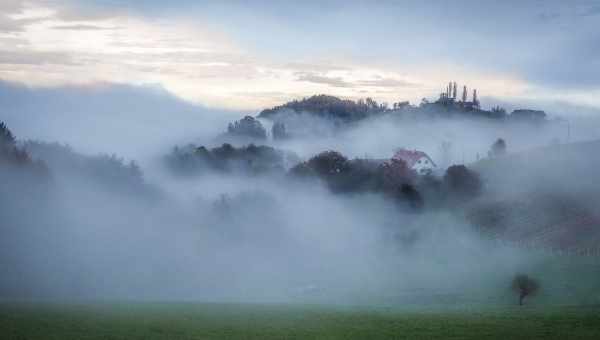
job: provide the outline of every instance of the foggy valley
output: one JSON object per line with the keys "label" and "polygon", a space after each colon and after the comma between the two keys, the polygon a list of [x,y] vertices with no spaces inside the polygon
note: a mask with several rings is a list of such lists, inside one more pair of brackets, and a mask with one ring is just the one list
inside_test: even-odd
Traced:
{"label": "foggy valley", "polygon": [[[545,272],[545,265],[553,260],[570,261],[573,255],[588,263],[585,252],[598,252],[596,227],[573,242],[568,230],[558,244],[534,243],[536,235],[504,236],[493,215],[490,223],[485,214],[509,205],[550,196],[596,221],[595,203],[600,191],[593,180],[599,160],[594,152],[600,126],[591,117],[574,117],[569,132],[558,114],[541,122],[513,122],[461,115],[449,116],[441,110],[430,116],[396,109],[342,125],[307,112],[287,112],[303,130],[297,135],[275,140],[270,132],[259,138],[223,133],[227,122],[203,119],[209,110],[188,105],[178,122],[147,124],[143,117],[161,117],[165,108],[145,105],[148,100],[176,101],[167,95],[144,89],[110,87],[85,93],[63,90],[60,103],[76,103],[66,121],[58,123],[54,115],[41,115],[38,108],[5,117],[8,131],[15,131],[15,146],[5,145],[3,208],[3,296],[16,298],[115,299],[406,304],[484,303],[490,299],[506,304],[513,300],[506,287],[515,273],[532,272],[552,283],[544,288],[545,300],[569,300],[563,290],[573,284],[563,273]],[[390,159],[399,148],[424,150],[439,165],[430,175],[414,174],[391,168],[391,175],[379,172],[381,160]],[[576,229],[569,216],[539,217],[553,214],[552,207],[528,203],[534,206],[502,218],[540,219],[539,235],[559,224]],[[481,183],[476,192],[450,187],[447,167],[464,164]],[[120,115],[79,104],[101,99],[119,105],[111,96],[127,101],[126,110]],[[342,159],[322,163],[306,161],[327,150],[337,151]],[[506,151],[498,155],[486,154],[498,137],[506,140]],[[11,165],[10,152],[23,152],[25,160]],[[75,142],[87,135],[93,135],[81,149]],[[201,157],[196,147],[206,145],[207,157]],[[35,139],[36,126],[44,126],[42,137]],[[402,185],[410,185],[414,193],[406,193]],[[267,119],[259,119],[266,127],[274,124]],[[302,175],[303,167],[318,167]],[[39,107],[53,107],[40,99]],[[176,140],[179,155],[172,155]],[[30,91],[11,85],[14,91]],[[31,139],[18,138],[20,131]],[[240,154],[228,158],[227,151]]]}
{"label": "foggy valley", "polygon": [[451,2],[381,1],[201,1],[5,0],[0,5],[0,339],[598,339],[600,335],[600,57],[598,37],[598,0],[500,2],[459,0]]}

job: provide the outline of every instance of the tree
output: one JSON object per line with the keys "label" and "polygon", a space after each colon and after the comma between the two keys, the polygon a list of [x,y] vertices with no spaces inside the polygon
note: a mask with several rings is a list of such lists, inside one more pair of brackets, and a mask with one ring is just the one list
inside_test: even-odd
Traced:
{"label": "tree", "polygon": [[308,166],[315,171],[318,175],[323,176],[328,176],[338,174],[347,170],[348,168],[348,159],[340,153],[336,151],[324,151],[313,157],[308,161]]}
{"label": "tree", "polygon": [[524,274],[517,274],[514,278],[512,282],[512,290],[519,295],[519,305],[523,305],[523,301],[525,297],[534,295],[538,292],[539,288],[539,283],[534,279]]}
{"label": "tree", "polygon": [[506,154],[506,150],[507,148],[506,143],[503,138],[498,138],[491,147],[490,151],[488,153],[489,157],[495,157],[502,156]]}
{"label": "tree", "polygon": [[15,138],[11,131],[8,128],[4,122],[0,122],[0,145],[4,147],[5,146],[11,146],[11,147],[15,145]]}
{"label": "tree", "polygon": [[266,131],[260,122],[260,121],[250,116],[245,116],[245,117],[233,123],[228,123],[227,134],[248,137],[258,139],[266,139]]}
{"label": "tree", "polygon": [[478,174],[475,172],[470,170],[463,165],[453,165],[448,168],[444,176],[444,185],[446,189],[450,194],[464,198],[477,196],[481,192],[482,184]]}

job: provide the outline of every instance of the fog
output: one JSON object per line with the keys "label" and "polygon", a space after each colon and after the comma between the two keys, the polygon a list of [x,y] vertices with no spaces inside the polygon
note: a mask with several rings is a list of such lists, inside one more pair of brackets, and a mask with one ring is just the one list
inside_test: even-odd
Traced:
{"label": "fog", "polygon": [[[468,217],[469,208],[507,196],[506,190],[531,183],[529,193],[555,190],[551,183],[560,173],[538,180],[539,166],[528,167],[528,162],[518,163],[523,170],[520,178],[507,177],[506,171],[495,172],[477,164],[490,196],[458,209],[426,209],[417,213],[404,210],[384,196],[376,193],[338,194],[330,192],[321,182],[296,179],[284,173],[263,175],[209,171],[194,177],[176,176],[163,163],[164,156],[176,145],[189,144],[215,146],[227,123],[248,113],[213,110],[180,102],[161,90],[112,85],[96,88],[39,90],[4,84],[0,93],[1,117],[27,150],[26,140],[67,143],[75,156],[66,160],[30,143],[28,150],[34,159],[45,160],[50,174],[38,187],[18,169],[2,171],[1,213],[2,229],[0,295],[7,300],[24,298],[161,300],[362,304],[422,304],[513,303],[508,287],[515,272],[536,272],[555,255],[491,239],[472,226]],[[303,161],[324,150],[337,150],[349,157],[389,159],[399,147],[426,151],[439,165],[438,177],[452,164],[471,164],[486,157],[492,143],[498,138],[506,139],[509,155],[567,143],[600,139],[600,123],[592,117],[570,117],[569,131],[562,120],[540,126],[509,124],[469,119],[419,119],[412,117],[382,116],[340,130],[314,119],[298,123],[318,128],[302,131],[299,137],[279,142],[269,139],[264,143],[297,153]],[[114,154],[125,158],[124,167],[109,164],[121,173],[130,159],[139,163],[144,176],[133,185],[127,176],[121,181],[97,168],[106,161],[97,154]],[[553,163],[568,166],[589,155],[583,154]],[[564,185],[573,189],[580,179],[573,179]],[[444,141],[452,145],[448,152],[441,149]],[[577,189],[570,196],[577,198],[581,190]]]}

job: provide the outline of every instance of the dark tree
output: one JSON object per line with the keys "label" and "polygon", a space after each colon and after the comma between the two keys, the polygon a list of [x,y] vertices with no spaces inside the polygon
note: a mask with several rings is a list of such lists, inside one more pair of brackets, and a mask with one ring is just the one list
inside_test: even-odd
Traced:
{"label": "dark tree", "polygon": [[512,284],[512,290],[519,295],[519,305],[523,305],[523,301],[525,297],[534,295],[538,292],[539,288],[539,283],[534,279],[524,274],[519,274],[514,277]]}
{"label": "dark tree", "polygon": [[229,123],[228,126],[227,133],[231,135],[254,138],[257,139],[266,139],[267,136],[266,131],[260,122],[256,119],[250,116],[245,116],[245,117],[233,123]]}
{"label": "dark tree", "polygon": [[498,138],[491,147],[490,152],[489,150],[488,155],[491,157],[496,157],[505,155],[507,151],[507,146],[505,141],[501,138]]}
{"label": "dark tree", "polygon": [[344,172],[348,169],[348,159],[340,153],[336,151],[325,151],[313,157],[307,162],[309,167],[315,171],[318,175],[323,176],[327,176],[334,175],[339,173]]}
{"label": "dark tree", "polygon": [[470,170],[463,165],[453,165],[448,168],[444,176],[443,184],[448,193],[453,196],[458,196],[461,198],[470,198],[476,196],[481,192],[482,184],[479,175],[475,172]]}
{"label": "dark tree", "polygon": [[368,192],[381,193],[402,203],[406,203],[410,208],[417,209],[422,208],[424,203],[422,195],[414,185],[415,173],[407,167],[405,162],[396,160],[382,163],[367,159],[354,159],[350,160],[338,152],[334,151],[325,151],[313,157],[306,162],[301,163],[290,169],[289,174],[296,177],[305,178],[315,177],[321,179],[332,192],[340,194],[345,193],[364,193]]}
{"label": "dark tree", "polygon": [[403,184],[400,188],[400,192],[403,198],[407,200],[411,208],[416,209],[420,209],[424,206],[424,202],[422,196],[419,192],[413,185],[407,184]]}
{"label": "dark tree", "polygon": [[8,128],[4,122],[0,122],[0,146],[5,147],[9,147],[7,146],[13,147],[15,144],[15,138],[11,131]]}

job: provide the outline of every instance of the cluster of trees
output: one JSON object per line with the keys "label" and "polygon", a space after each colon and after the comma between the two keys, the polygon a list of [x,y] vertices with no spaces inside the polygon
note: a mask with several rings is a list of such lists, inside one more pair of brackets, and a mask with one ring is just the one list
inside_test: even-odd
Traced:
{"label": "cluster of trees", "polygon": [[540,110],[522,109],[519,109],[512,111],[509,117],[515,120],[535,122],[540,122],[545,120],[547,116],[545,112]]}
{"label": "cluster of trees", "polygon": [[85,155],[75,152],[70,146],[57,143],[48,143],[36,141],[28,141],[23,144],[24,149],[34,157],[43,161],[57,174],[72,177],[82,177],[103,186],[105,188],[120,192],[140,193],[147,194],[154,192],[154,190],[144,179],[143,172],[137,163],[133,160],[128,162],[114,154]]}
{"label": "cluster of trees", "polygon": [[259,113],[259,117],[264,118],[272,118],[279,112],[285,110],[290,110],[297,113],[308,112],[323,118],[336,119],[347,122],[360,120],[372,115],[388,111],[387,104],[381,104],[370,98],[362,99],[355,101],[345,99],[341,99],[337,97],[321,94],[299,100],[295,100],[279,106],[264,110]]}
{"label": "cluster of trees", "polygon": [[405,162],[398,160],[392,160],[383,162],[365,159],[348,159],[340,153],[335,151],[325,151],[304,162],[297,165],[290,170],[290,174],[296,177],[315,177],[323,180],[332,192],[343,193],[379,192],[392,197],[416,209],[422,208],[427,203],[434,205],[452,202],[463,202],[480,194],[482,185],[479,175],[462,165],[455,165],[448,168],[444,177],[440,180],[432,176],[419,177],[414,170],[408,168]]}
{"label": "cluster of trees", "polygon": [[504,108],[497,106],[487,110],[462,105],[458,102],[438,101],[431,103],[424,98],[419,107],[412,106],[407,102],[394,102],[391,110],[386,103],[380,103],[370,98],[354,101],[324,94],[320,94],[299,100],[294,100],[279,106],[263,110],[257,117],[273,119],[279,112],[288,111],[299,113],[306,112],[320,117],[347,122],[357,121],[379,113],[408,109],[416,114],[438,114],[443,112],[461,114],[467,114],[472,116],[503,120],[537,122],[546,120],[546,112],[538,110],[523,109],[515,110],[509,114]]}
{"label": "cluster of trees", "polygon": [[170,155],[167,156],[167,163],[177,173],[190,175],[202,173],[204,171],[209,170],[225,172],[241,172],[255,174],[271,172],[275,171],[284,172],[286,159],[291,158],[297,158],[293,154],[264,145],[258,146],[251,144],[240,147],[235,147],[230,144],[226,143],[220,146],[210,149],[203,146],[198,147],[194,145],[190,145],[184,148],[175,147]]}
{"label": "cluster of trees", "polygon": [[250,116],[245,116],[245,117],[228,125],[227,132],[228,135],[238,137],[244,137],[261,140],[265,140],[267,138],[267,134],[266,130],[263,126],[260,121]]}

